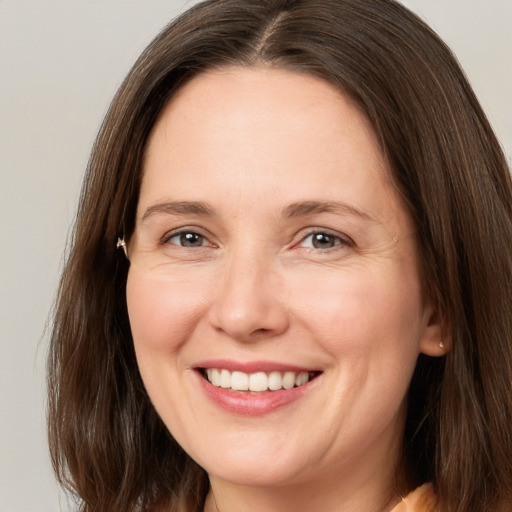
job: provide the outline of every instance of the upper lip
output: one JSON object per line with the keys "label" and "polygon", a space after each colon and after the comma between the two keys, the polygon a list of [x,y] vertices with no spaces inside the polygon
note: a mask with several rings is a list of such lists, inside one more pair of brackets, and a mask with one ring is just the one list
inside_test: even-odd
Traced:
{"label": "upper lip", "polygon": [[213,359],[201,361],[193,366],[197,369],[210,369],[208,368],[225,369],[231,371],[238,371],[249,374],[259,372],[268,372],[277,371],[284,372],[288,371],[293,372],[318,372],[318,368],[311,368],[303,366],[273,361],[264,361],[266,360],[244,362],[225,359]]}

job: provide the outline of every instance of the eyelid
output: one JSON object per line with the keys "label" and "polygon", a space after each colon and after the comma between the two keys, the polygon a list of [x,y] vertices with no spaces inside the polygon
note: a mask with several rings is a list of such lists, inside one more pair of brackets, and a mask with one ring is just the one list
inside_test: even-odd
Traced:
{"label": "eyelid", "polygon": [[[302,248],[325,252],[340,247],[354,247],[356,244],[348,235],[329,229],[317,227],[311,227],[304,230],[297,235],[298,241],[292,243],[292,248]],[[201,228],[197,226],[183,226],[166,232],[160,239],[160,245],[170,244],[176,247],[184,249],[194,249],[208,247],[218,247],[218,244],[211,241],[212,235]],[[304,242],[315,234],[324,234],[335,238],[338,242],[332,247],[323,249],[310,247],[300,247]],[[195,247],[188,247],[177,244],[170,243],[171,239],[187,233],[192,233],[204,238],[206,244]]]}
{"label": "eyelid", "polygon": [[337,247],[354,247],[355,243],[349,236],[329,229],[314,227],[316,228],[310,228],[304,233],[300,235],[299,241],[293,244],[293,248],[300,248],[301,246],[307,239],[316,234],[324,234],[335,238],[341,242],[336,244],[330,248],[322,249],[307,247],[309,249],[321,251],[325,252],[329,250],[335,249]]}
{"label": "eyelid", "polygon": [[160,239],[160,245],[164,245],[169,244],[179,248],[186,249],[191,249],[195,247],[185,247],[178,244],[170,243],[170,240],[175,237],[188,233],[195,234],[205,239],[207,243],[206,245],[202,245],[194,248],[212,247],[216,247],[217,245],[211,242],[212,236],[205,232],[205,230],[196,226],[184,226],[172,230],[165,233]]}

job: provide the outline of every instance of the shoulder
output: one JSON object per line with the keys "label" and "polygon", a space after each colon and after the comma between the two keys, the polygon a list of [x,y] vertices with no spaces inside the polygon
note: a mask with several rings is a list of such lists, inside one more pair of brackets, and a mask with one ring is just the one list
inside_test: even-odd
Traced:
{"label": "shoulder", "polygon": [[397,505],[391,512],[438,512],[438,500],[431,484],[425,484],[410,493],[406,497],[402,498],[402,502]]}

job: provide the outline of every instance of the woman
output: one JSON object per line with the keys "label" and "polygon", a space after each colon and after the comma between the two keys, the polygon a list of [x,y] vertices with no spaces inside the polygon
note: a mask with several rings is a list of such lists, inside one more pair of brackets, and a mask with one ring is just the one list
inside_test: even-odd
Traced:
{"label": "woman", "polygon": [[453,56],[435,34],[404,7],[390,0],[284,0],[252,1],[218,0],[199,3],[165,29],[139,58],[113,101],[95,145],[84,184],[71,252],[61,282],[54,324],[49,370],[50,399],[49,434],[56,476],[78,496],[83,511],[235,510],[482,511],[510,510],[512,490],[511,386],[512,187],[505,159],[485,117]]}

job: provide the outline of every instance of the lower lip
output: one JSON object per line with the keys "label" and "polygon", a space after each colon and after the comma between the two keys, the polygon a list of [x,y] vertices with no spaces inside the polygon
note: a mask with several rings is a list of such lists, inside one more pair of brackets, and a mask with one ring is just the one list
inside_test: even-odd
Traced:
{"label": "lower lip", "polygon": [[198,372],[196,372],[200,381],[202,388],[210,400],[212,400],[216,405],[230,413],[245,416],[261,416],[277,410],[298,400],[311,389],[312,385],[318,380],[318,377],[304,385],[287,390],[283,390],[253,393],[247,392],[233,391],[213,385]]}

